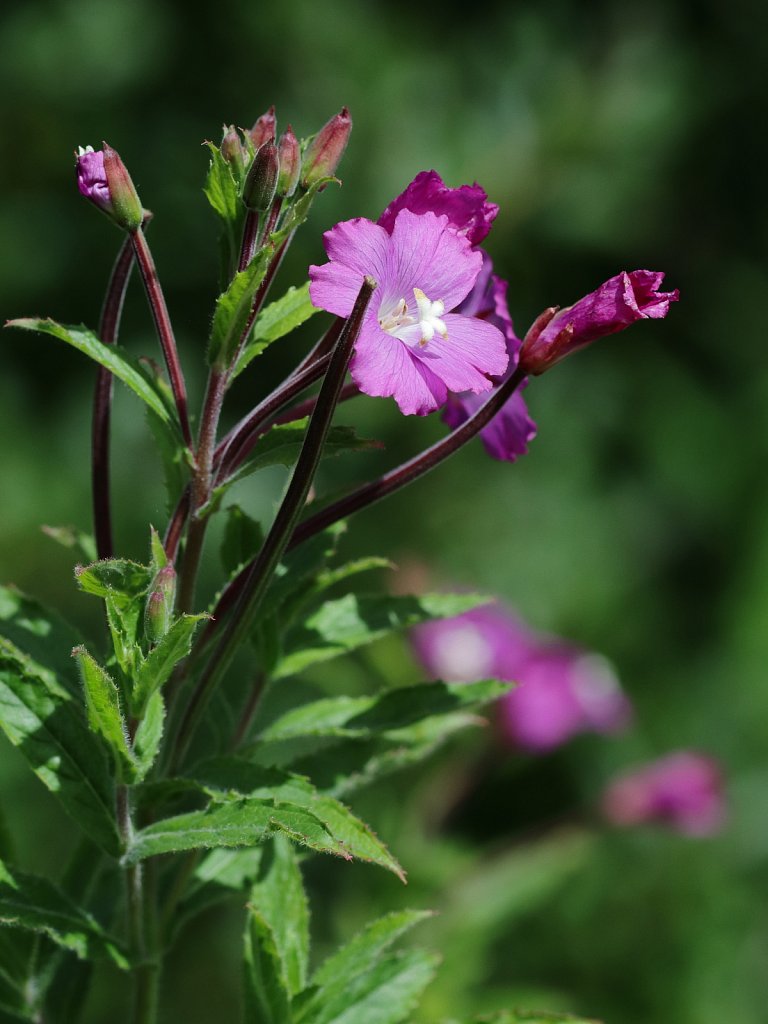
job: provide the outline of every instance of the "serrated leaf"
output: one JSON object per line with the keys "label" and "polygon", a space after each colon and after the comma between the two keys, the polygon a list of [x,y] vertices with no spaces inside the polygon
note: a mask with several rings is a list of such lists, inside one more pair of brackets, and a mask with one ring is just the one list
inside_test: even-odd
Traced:
{"label": "serrated leaf", "polygon": [[246,1019],[260,1022],[260,1024],[292,1024],[290,998],[273,928],[258,909],[249,909],[244,938],[244,999]]}
{"label": "serrated leaf", "polygon": [[295,1024],[396,1024],[411,1012],[420,993],[432,977],[436,961],[433,957],[417,950],[395,956],[388,952],[393,943],[419,922],[431,916],[430,912],[402,911],[387,916],[370,924],[337,953],[328,958],[312,978],[312,985],[299,1000],[294,1013]]}
{"label": "serrated leaf", "polygon": [[[209,515],[218,508],[223,497],[234,483],[266,467],[281,465],[289,468],[294,465],[300,453],[309,421],[308,416],[285,424],[274,425],[258,439],[247,459],[225,482],[214,488],[210,499],[200,510],[200,515]],[[381,447],[380,442],[374,440],[359,438],[351,426],[332,426],[329,431],[321,455],[323,459],[349,452],[359,452]]]}
{"label": "serrated leaf", "polygon": [[219,148],[210,142],[206,142],[211,157],[208,172],[203,190],[211,206],[221,219],[227,224],[233,224],[238,221],[242,206],[240,202],[238,186],[232,174],[231,166],[223,157]]}
{"label": "serrated leaf", "polygon": [[122,712],[118,688],[106,671],[83,647],[76,647],[72,653],[78,660],[83,685],[88,722],[93,732],[102,737],[115,759],[119,781],[132,781],[136,772],[136,765],[128,738],[127,728]]}
{"label": "serrated leaf", "polygon": [[305,988],[309,953],[309,908],[295,849],[283,836],[275,836],[271,843],[263,849],[259,873],[250,890],[249,905],[270,928],[279,961],[279,970],[284,990],[292,997]]}
{"label": "serrated leaf", "polygon": [[75,571],[76,580],[80,589],[87,593],[104,598],[109,596],[122,598],[129,600],[146,593],[152,577],[151,571],[144,565],[125,559],[106,559],[87,566],[78,566]]}
{"label": "serrated leaf", "polygon": [[139,778],[144,778],[151,768],[158,754],[163,733],[165,714],[165,707],[161,693],[157,690],[149,698],[144,709],[143,715],[136,731],[134,742],[134,751],[139,765]]}
{"label": "serrated leaf", "polygon": [[83,912],[48,880],[16,871],[0,861],[0,923],[14,927],[44,934],[58,945],[73,952],[82,959],[95,959],[108,958],[124,970],[128,967],[127,959],[116,941],[108,936],[95,920]]}
{"label": "serrated leaf", "polygon": [[209,365],[223,371],[232,361],[246,329],[255,295],[264,277],[273,252],[270,246],[259,251],[244,270],[235,274],[227,288],[217,299],[210,335],[208,351],[208,359]]}
{"label": "serrated leaf", "polygon": [[137,712],[141,711],[152,694],[161,688],[170,676],[175,666],[189,654],[194,634],[201,620],[209,618],[203,614],[185,615],[179,617],[149,653],[137,671],[132,699],[133,704]]}
{"label": "serrated leaf", "polygon": [[312,305],[309,295],[309,282],[299,287],[292,287],[279,299],[266,306],[257,316],[247,344],[236,362],[233,372],[233,377],[239,375],[255,357],[259,355],[272,343],[289,333],[308,320],[318,309]]}
{"label": "serrated leaf", "polygon": [[487,602],[487,598],[477,595],[438,594],[418,596],[360,595],[350,594],[335,600],[327,601],[298,628],[289,633],[285,641],[285,656],[275,670],[274,679],[294,674],[311,665],[331,659],[377,640],[391,632],[406,629],[425,621],[455,616]]}
{"label": "serrated leaf", "polygon": [[108,370],[131,390],[163,421],[171,422],[173,418],[169,409],[154,385],[151,376],[142,364],[119,346],[114,344],[106,345],[90,330],[83,325],[75,326],[64,326],[50,319],[20,318],[10,321],[6,325],[50,335],[64,341]]}
{"label": "serrated leaf", "polygon": [[234,757],[222,757],[198,765],[193,776],[214,798],[230,800],[233,794],[249,798],[271,799],[278,808],[285,806],[301,807],[317,818],[348,855],[357,859],[377,864],[391,871],[404,881],[403,869],[375,834],[346,807],[334,798],[318,792],[307,779],[300,776],[266,770],[243,759]]}
{"label": "serrated leaf", "polygon": [[158,531],[152,526],[150,526],[150,542],[151,558],[150,573],[154,577],[159,570],[168,564],[168,560],[167,555]]}
{"label": "serrated leaf", "polygon": [[146,411],[146,420],[155,442],[155,448],[160,457],[166,494],[166,506],[168,513],[172,512],[181,496],[190,478],[189,451],[183,444],[177,431],[169,428],[169,424],[156,415],[149,407]]}
{"label": "serrated leaf", "polygon": [[0,725],[12,744],[17,747],[41,780],[60,800],[65,809],[105,851],[115,856],[121,847],[114,814],[115,800],[114,788],[105,754],[98,740],[88,729],[79,703],[55,673],[40,666],[7,640],[0,638]]}
{"label": "serrated leaf", "polygon": [[156,822],[136,834],[123,859],[123,863],[130,864],[160,854],[194,849],[227,848],[257,845],[273,833],[282,832],[296,842],[322,852],[332,853],[347,859],[352,858],[343,845],[333,837],[319,819],[301,807],[286,802],[276,806],[273,800],[243,799],[215,805],[202,811],[191,812]]}

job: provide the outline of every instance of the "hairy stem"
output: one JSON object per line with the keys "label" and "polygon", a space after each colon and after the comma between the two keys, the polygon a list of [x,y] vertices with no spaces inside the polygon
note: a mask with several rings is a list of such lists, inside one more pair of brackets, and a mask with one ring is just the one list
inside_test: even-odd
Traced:
{"label": "hairy stem", "polygon": [[315,473],[343,383],[353,346],[357,338],[368,303],[376,285],[372,279],[366,278],[361,288],[352,312],[332,354],[329,365],[301,451],[283,501],[263,545],[250,570],[237,605],[217,646],[197,683],[181,722],[173,756],[173,766],[177,767],[183,759],[211,694],[227,670],[236,650],[247,634],[274,572],[287,545],[304,504]]}
{"label": "hairy stem", "polygon": [[188,414],[188,407],[186,387],[169,314],[152,256],[142,229],[138,228],[131,236],[137,263],[140,270],[163,353],[185,443],[192,447],[192,437]]}
{"label": "hairy stem", "polygon": [[[137,864],[125,868],[127,916],[127,929],[129,946],[135,965],[132,970],[133,990],[132,1024],[155,1024],[157,1017],[157,1002],[159,975],[159,963],[155,951],[148,948],[147,920],[154,913],[150,906],[151,894],[145,891],[143,865]],[[118,821],[124,846],[128,846],[132,840],[134,829],[130,790],[128,786],[123,785],[118,788],[117,799],[117,809]]]}

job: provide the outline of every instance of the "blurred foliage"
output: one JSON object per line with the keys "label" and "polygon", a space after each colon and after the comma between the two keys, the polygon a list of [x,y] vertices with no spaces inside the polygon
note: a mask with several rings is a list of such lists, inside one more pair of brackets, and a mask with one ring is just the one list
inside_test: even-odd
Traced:
{"label": "blurred foliage", "polygon": [[[652,1021],[757,1024],[764,1019],[768,936],[760,891],[768,879],[768,685],[768,519],[765,481],[768,378],[761,307],[768,296],[766,142],[759,128],[768,107],[763,51],[768,9],[756,2],[597,2],[487,3],[468,8],[338,0],[272,5],[233,0],[195,9],[179,0],[17,0],[0,14],[2,116],[0,302],[4,316],[43,315],[93,326],[119,235],[76,195],[70,152],[106,136],[127,162],[145,204],[156,212],[151,238],[186,362],[191,366],[204,344],[216,290],[215,226],[201,193],[207,153],[198,145],[227,120],[247,126],[273,101],[281,119],[307,135],[346,102],[356,122],[339,189],[326,191],[284,265],[283,284],[302,283],[308,263],[323,259],[319,232],[343,217],[377,214],[421,168],[435,167],[451,185],[478,179],[502,208],[487,247],[510,286],[510,306],[520,331],[548,304],[568,304],[622,268],[663,269],[683,297],[666,322],[643,324],[568,361],[527,389],[541,435],[516,467],[492,463],[477,444],[381,509],[363,513],[345,544],[350,555],[377,551],[406,565],[417,559],[443,582],[500,593],[536,624],[606,653],[614,662],[637,707],[637,727],[621,741],[586,738],[545,760],[516,759],[481,733],[435,763],[428,775],[366,793],[359,802],[412,874],[407,900],[396,883],[354,866],[312,865],[318,952],[397,902],[445,910],[427,929],[447,960],[424,1009],[436,1017],[518,1003],[561,1008],[628,1024]],[[72,553],[41,534],[41,524],[88,526],[90,365],[49,340],[17,334],[4,337],[0,406],[2,492],[1,574],[93,629],[92,610],[71,586]],[[730,785],[731,823],[720,839],[697,842],[645,831],[622,836],[548,831],[549,820],[588,811],[612,770],[677,746],[701,747],[723,760]],[[115,423],[117,529],[125,555],[141,552],[147,520],[164,525],[162,478],[135,400],[119,395]],[[217,914],[187,936],[167,982],[168,1020],[208,1021],[213,975],[225,971],[233,917]],[[61,816],[4,745],[2,755],[7,824],[20,861],[33,870],[61,860]],[[362,478],[442,433],[440,422],[404,420],[390,403],[357,399],[339,417],[388,446],[353,463]],[[257,361],[237,386],[231,416],[242,412],[301,355],[288,343]],[[401,645],[384,644],[370,661],[348,663],[350,679],[379,671],[396,683],[415,675]],[[129,297],[122,340],[135,352],[153,343],[139,287]],[[238,500],[256,514],[269,515],[284,478],[276,469],[271,492],[238,491]],[[348,484],[331,462],[320,477],[329,489]],[[232,1019],[239,980],[232,976],[232,1005],[216,1007],[219,1019]]]}

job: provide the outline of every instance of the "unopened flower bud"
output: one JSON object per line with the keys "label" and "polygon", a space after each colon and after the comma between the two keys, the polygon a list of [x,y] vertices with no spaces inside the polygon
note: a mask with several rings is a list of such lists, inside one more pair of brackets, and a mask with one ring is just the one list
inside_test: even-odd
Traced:
{"label": "unopened flower bud", "polygon": [[145,634],[150,643],[157,643],[167,632],[172,622],[176,588],[176,574],[174,569],[171,565],[167,565],[157,572],[151,585],[145,608],[144,620]]}
{"label": "unopened flower bud", "polygon": [[308,146],[305,153],[301,185],[306,189],[324,177],[332,176],[337,169],[347,145],[352,128],[352,121],[346,105],[340,113],[331,118],[320,130]]}
{"label": "unopened flower bud", "polygon": [[278,143],[279,171],[277,187],[277,193],[282,197],[289,197],[293,195],[298,184],[301,167],[301,157],[299,143],[290,124],[280,138]]}
{"label": "unopened flower bud", "polygon": [[143,215],[142,205],[127,169],[116,151],[104,142],[102,150],[94,151],[92,147],[79,148],[76,154],[78,186],[81,194],[90,200],[122,228],[132,232],[141,226]]}
{"label": "unopened flower bud", "polygon": [[220,150],[223,157],[233,168],[235,172],[238,176],[244,172],[245,154],[241,139],[234,126],[227,126],[222,139]]}
{"label": "unopened flower bud", "polygon": [[258,150],[268,141],[274,141],[276,133],[276,125],[275,108],[273,104],[267,112],[259,117],[254,124],[249,133],[255,149]]}
{"label": "unopened flower bud", "polygon": [[266,142],[255,154],[246,176],[243,188],[243,201],[249,210],[262,211],[269,209],[275,196],[279,170],[278,148],[273,142]]}

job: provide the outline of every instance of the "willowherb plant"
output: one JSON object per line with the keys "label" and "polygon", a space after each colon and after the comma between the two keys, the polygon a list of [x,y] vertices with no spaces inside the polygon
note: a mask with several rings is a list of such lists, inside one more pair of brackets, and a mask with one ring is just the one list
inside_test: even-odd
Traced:
{"label": "willowherb plant", "polygon": [[[310,974],[308,909],[300,864],[314,852],[373,862],[404,878],[404,870],[377,836],[339,800],[358,787],[427,756],[458,728],[477,721],[471,713],[511,690],[509,682],[427,683],[356,696],[292,695],[290,676],[398,629],[465,613],[484,602],[475,595],[396,596],[358,592],[355,576],[388,563],[375,557],[339,564],[336,547],[343,520],[431,470],[478,434],[493,457],[514,462],[536,432],[520,393],[524,384],[572,351],[641,319],[663,317],[678,294],[660,292],[663,275],[642,270],[619,274],[567,309],[547,309],[520,341],[507,309],[506,288],[481,246],[499,210],[478,185],[448,188],[434,171],[422,172],[375,222],[360,217],[338,224],[324,235],[328,262],[309,268],[310,281],[265,304],[286,250],[319,194],[331,183],[351,132],[346,108],[309,140],[298,141],[290,126],[278,137],[273,109],[246,132],[226,127],[220,147],[212,144],[205,194],[221,222],[224,285],[209,327],[207,387],[194,431],[182,363],[144,229],[149,217],[116,150],[77,151],[78,189],[126,235],[108,286],[98,330],[35,319],[14,319],[12,326],[56,336],[98,363],[92,434],[93,542],[94,554],[75,570],[77,586],[103,602],[109,643],[82,640],[65,622],[10,586],[0,592],[0,725],[82,832],[80,845],[57,881],[31,876],[13,864],[0,865],[0,970],[0,1009],[12,1019],[69,1023],[78,1019],[88,992],[88,964],[104,957],[132,975],[134,1002],[126,1018],[140,1024],[156,1021],[163,961],[182,924],[216,900],[239,900],[244,916],[244,1020],[274,1024],[393,1024],[408,1019],[436,966],[432,953],[391,948],[425,914],[403,911],[375,921]],[[143,401],[164,467],[171,505],[163,537],[149,528],[147,564],[121,558],[112,533],[109,458],[110,406],[114,378]],[[430,448],[335,501],[309,495],[320,459],[371,447],[351,427],[332,425],[338,404],[358,393],[393,398],[405,415],[441,411],[450,431]],[[260,354],[321,310],[335,315],[315,345],[286,379],[225,433],[219,423],[230,386]],[[122,305],[134,263],[142,279],[167,370],[167,379],[116,344]],[[291,480],[267,530],[227,499],[234,482],[273,464],[289,467]],[[225,519],[222,590],[207,609],[196,599],[196,581],[212,517]],[[280,690],[279,714],[264,715],[264,696]],[[507,1013],[499,1021],[551,1019]]]}

